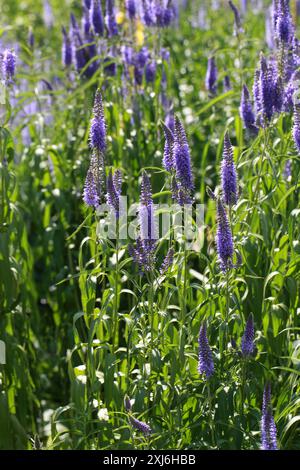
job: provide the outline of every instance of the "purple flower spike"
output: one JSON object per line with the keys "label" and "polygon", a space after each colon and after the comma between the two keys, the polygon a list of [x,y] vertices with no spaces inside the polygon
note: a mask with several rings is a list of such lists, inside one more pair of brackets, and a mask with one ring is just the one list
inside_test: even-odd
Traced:
{"label": "purple flower spike", "polygon": [[206,325],[207,324],[203,323],[200,328],[198,341],[199,347],[199,355],[198,370],[199,374],[205,374],[206,379],[208,379],[213,375],[214,371],[214,365],[212,353],[209,344],[207,337],[207,330]]}
{"label": "purple flower spike", "polygon": [[30,28],[28,36],[28,42],[30,49],[33,49],[35,44],[35,37],[33,32],[31,28]]}
{"label": "purple flower spike", "polygon": [[236,33],[242,32],[240,31],[242,30],[241,19],[240,14],[237,8],[231,0],[229,1],[229,5],[234,14],[235,21],[235,25]]}
{"label": "purple flower spike", "polygon": [[260,73],[259,88],[260,86],[259,92],[260,96],[261,108],[264,119],[268,122],[270,121],[273,115],[274,109],[273,105],[274,103],[274,77],[272,69],[268,65],[265,57],[261,53],[260,66]]}
{"label": "purple flower spike", "polygon": [[122,180],[122,174],[120,170],[118,169],[114,172],[113,179],[113,183],[116,191],[119,195],[121,194]]}
{"label": "purple flower spike", "polygon": [[152,193],[150,180],[148,174],[144,171],[142,178],[141,188],[140,203],[145,206],[147,207],[151,205],[152,203]]}
{"label": "purple flower spike", "polygon": [[86,39],[89,39],[90,37],[91,28],[90,15],[89,9],[84,5],[83,6],[82,27],[83,32]]}
{"label": "purple flower spike", "polygon": [[217,204],[217,232],[216,241],[218,257],[221,269],[225,273],[233,267],[233,260],[234,248],[232,234],[226,211],[220,199],[218,199]]}
{"label": "purple flower spike", "polygon": [[229,75],[226,75],[224,78],[223,82],[223,86],[224,92],[227,92],[231,90],[232,88],[230,79]]}
{"label": "purple flower spike", "polygon": [[2,71],[4,78],[7,83],[10,83],[13,79],[15,74],[16,62],[16,55],[14,51],[12,50],[6,49],[3,54],[2,59]]}
{"label": "purple flower spike", "polygon": [[163,14],[163,21],[164,27],[168,27],[170,25],[174,18],[174,13],[175,13],[174,9],[172,5],[172,0],[169,0]]}
{"label": "purple flower spike", "polygon": [[95,97],[93,112],[93,117],[91,121],[90,136],[90,144],[93,151],[89,169],[87,174],[84,192],[84,202],[88,205],[97,207],[104,198],[105,172],[104,153],[106,149],[106,128],[104,119],[103,106],[100,90],[97,90]]}
{"label": "purple flower spike", "polygon": [[104,23],[101,4],[100,0],[92,0],[91,4],[90,15],[90,21],[93,26],[94,31],[96,35],[103,36],[104,34]]}
{"label": "purple flower spike", "polygon": [[91,159],[90,165],[87,174],[84,189],[83,195],[83,199],[86,205],[96,207],[104,200],[105,191],[104,193],[105,179],[105,166],[103,156],[98,149],[94,149]]}
{"label": "purple flower spike", "polygon": [[224,140],[223,158],[221,166],[221,180],[223,196],[225,204],[231,206],[236,204],[238,199],[237,175],[235,166],[233,158],[233,151],[232,146],[230,140],[228,130],[225,135]]}
{"label": "purple flower spike", "polygon": [[254,98],[255,110],[256,115],[260,115],[262,111],[261,95],[260,86],[260,71],[258,68],[255,72],[253,88],[253,94]]}
{"label": "purple flower spike", "polygon": [[154,18],[152,1],[150,0],[142,0],[142,15],[143,21],[146,26],[153,26],[154,22]]}
{"label": "purple flower spike", "polygon": [[131,412],[132,408],[132,406],[130,398],[126,395],[124,398],[124,407],[127,412]]}
{"label": "purple flower spike", "polygon": [[118,28],[115,15],[115,11],[114,0],[106,0],[106,24],[108,32],[108,36],[111,37],[118,35]]}
{"label": "purple flower spike", "polygon": [[130,422],[133,427],[134,428],[141,432],[146,436],[150,435],[152,431],[149,425],[146,424],[146,423],[139,420],[131,416],[129,417],[130,421]]}
{"label": "purple flower spike", "polygon": [[126,0],[125,4],[126,8],[126,10],[130,19],[134,19],[136,15],[136,0]]}
{"label": "purple flower spike", "polygon": [[155,231],[154,210],[152,197],[152,193],[150,180],[148,175],[144,171],[142,179],[140,201],[139,213],[140,227],[140,232],[142,240],[155,240]]}
{"label": "purple flower spike", "polygon": [[115,171],[114,175],[112,175],[112,170],[110,170],[109,175],[107,179],[107,202],[111,209],[115,212],[116,218],[119,218],[120,214],[120,203],[121,187],[122,181],[121,172],[118,170]]}
{"label": "purple flower spike", "polygon": [[79,26],[75,17],[73,13],[71,13],[70,17],[71,23],[71,27],[72,35],[77,37],[78,39],[79,44],[82,45],[83,43],[80,32]]}
{"label": "purple flower spike", "polygon": [[274,111],[278,113],[280,113],[282,110],[283,105],[284,101],[284,88],[282,78],[275,72],[273,88],[273,103]]}
{"label": "purple flower spike", "polygon": [[145,71],[146,82],[148,83],[152,83],[155,81],[156,73],[156,62],[153,60],[152,60],[146,64]]}
{"label": "purple flower spike", "polygon": [[163,262],[160,269],[160,274],[162,275],[166,273],[172,265],[173,264],[174,254],[174,250],[171,246],[169,249]]}
{"label": "purple flower spike", "polygon": [[254,323],[253,316],[251,313],[246,323],[246,325],[244,333],[242,337],[241,344],[241,348],[242,356],[244,357],[248,357],[252,355],[254,351]]}
{"label": "purple flower spike", "polygon": [[154,209],[152,197],[152,193],[150,180],[147,174],[144,171],[142,179],[139,212],[139,216],[140,234],[136,242],[136,247],[129,247],[129,251],[135,262],[138,264],[140,273],[153,271],[155,264],[155,253],[157,244],[156,235],[156,230],[154,214]]}
{"label": "purple flower spike", "polygon": [[[72,43],[72,47],[74,51],[74,59],[76,71],[80,73],[90,59],[87,49],[81,47],[84,45],[83,41],[77,21],[74,15],[71,13],[71,26],[70,30]],[[91,67],[87,67],[89,68],[85,71],[85,75],[89,75],[91,71]]]}
{"label": "purple flower spike", "polygon": [[99,89],[98,89],[95,96],[93,112],[93,117],[91,122],[90,137],[91,147],[98,150],[102,153],[104,153],[106,149],[106,126],[104,116],[103,105],[101,93]]}
{"label": "purple flower spike", "polygon": [[264,389],[262,410],[261,429],[261,450],[277,450],[277,432],[275,422],[272,414],[271,393],[271,387],[269,382]]}
{"label": "purple flower spike", "polygon": [[255,125],[255,118],[254,113],[252,107],[250,95],[249,91],[246,85],[243,85],[243,87],[240,108],[240,115],[243,121],[244,125],[245,128],[256,133],[257,133],[258,129]]}
{"label": "purple flower spike", "polygon": [[206,87],[207,91],[213,95],[215,95],[217,91],[217,86],[216,81],[217,83],[217,77],[218,73],[214,57],[210,57],[208,61],[207,71],[206,76]]}
{"label": "purple flower spike", "polygon": [[295,81],[293,78],[294,78],[294,74],[292,78],[291,80],[290,80],[285,89],[284,93],[283,104],[283,108],[285,112],[291,112],[293,109],[293,98],[295,91],[295,84],[294,86]]}
{"label": "purple flower spike", "polygon": [[88,172],[87,173],[83,194],[83,199],[86,205],[93,207],[97,207],[99,204],[99,198],[96,184],[92,168],[89,168]]}
{"label": "purple flower spike", "polygon": [[172,132],[169,128],[169,127],[162,123],[162,125],[165,137],[165,144],[163,158],[163,165],[166,170],[170,172],[175,169],[174,168],[173,148],[174,144],[174,136]]}
{"label": "purple flower spike", "polygon": [[70,67],[73,61],[73,47],[71,39],[65,28],[63,26],[62,31],[63,37],[62,56],[62,62],[65,67]]}
{"label": "purple flower spike", "polygon": [[142,85],[143,79],[143,69],[142,69],[136,65],[135,64],[134,71],[134,75],[135,83],[138,85]]}
{"label": "purple flower spike", "polygon": [[143,68],[146,64],[147,60],[148,60],[150,55],[147,47],[142,47],[136,55],[135,62],[138,67]]}
{"label": "purple flower spike", "polygon": [[281,44],[289,44],[290,41],[293,35],[293,26],[289,6],[289,0],[279,0],[277,4],[277,10],[275,14],[276,17],[275,22],[275,31],[278,39]]}
{"label": "purple flower spike", "polygon": [[300,154],[300,106],[299,104],[295,104],[294,107],[294,117],[293,134],[293,138],[298,151]]}
{"label": "purple flower spike", "polygon": [[190,151],[185,131],[183,126],[181,122],[178,117],[175,117],[175,134],[173,151],[174,159],[176,170],[176,180],[178,188],[178,195],[177,200],[180,205],[191,203],[192,199],[191,194],[194,188],[193,179],[191,169],[191,162]]}
{"label": "purple flower spike", "polygon": [[167,126],[171,131],[174,135],[175,129],[175,120],[173,111],[172,109],[168,112],[167,112],[165,120]]}

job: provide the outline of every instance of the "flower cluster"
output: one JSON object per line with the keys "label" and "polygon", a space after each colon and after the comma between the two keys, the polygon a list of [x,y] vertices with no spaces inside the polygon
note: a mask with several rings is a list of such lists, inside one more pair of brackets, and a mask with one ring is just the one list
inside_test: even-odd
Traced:
{"label": "flower cluster", "polygon": [[142,20],[146,26],[159,27],[163,28],[169,26],[176,16],[176,11],[173,4],[172,0],[142,0]]}
{"label": "flower cluster", "polygon": [[[62,63],[67,69],[73,64],[77,72],[82,76],[89,78],[96,73],[101,65],[101,57],[105,56],[102,60],[103,70],[107,76],[114,76],[117,72],[117,62],[118,48],[103,41],[103,38],[114,38],[119,35],[121,25],[118,24],[117,16],[118,16],[114,0],[106,0],[104,7],[102,0],[92,0],[88,2],[83,1],[81,24],[81,28],[72,12],[71,16],[70,29],[62,28]],[[145,26],[168,27],[176,16],[176,10],[172,0],[144,0],[140,2],[133,0],[126,0],[125,7],[129,21],[136,21],[137,29],[136,35],[140,34],[136,44],[141,46],[140,41],[144,36],[140,26],[143,22]],[[158,57],[148,52],[143,63],[142,56],[144,52],[143,48],[139,51],[129,45],[124,47],[131,50],[132,61],[129,65],[128,53],[123,65],[125,76],[129,78],[126,68],[130,65],[134,65],[134,77],[136,84],[141,85],[145,74],[147,84],[155,81]]]}
{"label": "flower cluster", "polygon": [[141,432],[146,436],[150,435],[152,431],[150,426],[146,423],[137,419],[132,416],[131,415],[129,419],[130,421],[130,422],[133,427],[134,428]]}
{"label": "flower cluster", "polygon": [[258,130],[258,129],[255,123],[255,116],[252,105],[250,93],[246,85],[244,83],[243,87],[240,108],[240,115],[243,121],[245,128],[254,133],[255,134],[257,134]]}
{"label": "flower cluster", "polygon": [[120,171],[121,170],[116,170],[113,175],[112,170],[110,170],[107,180],[107,202],[117,219],[120,217],[120,200],[122,181],[122,175]]}
{"label": "flower cluster", "polygon": [[221,269],[225,273],[233,267],[233,263],[234,247],[232,233],[225,208],[223,203],[220,197],[217,201],[217,230],[216,241],[218,257]]}
{"label": "flower cluster", "polygon": [[238,199],[237,175],[235,166],[233,158],[233,151],[228,131],[225,133],[224,144],[223,157],[221,167],[221,183],[222,187],[223,199],[226,205],[231,206],[236,204]]}
{"label": "flower cluster", "polygon": [[145,436],[149,436],[152,432],[152,430],[150,426],[146,423],[136,418],[131,414],[132,410],[132,404],[130,398],[126,395],[124,398],[124,407],[129,416],[129,421],[133,428],[141,432]]}
{"label": "flower cluster", "polygon": [[207,380],[213,375],[214,371],[214,365],[212,353],[209,344],[207,337],[207,330],[206,323],[203,323],[200,328],[198,341],[199,347],[199,353],[198,370],[199,374],[204,374]]}
{"label": "flower cluster", "polygon": [[156,258],[155,254],[157,246],[156,228],[154,214],[154,207],[152,197],[152,191],[149,177],[146,172],[144,172],[142,178],[139,212],[139,235],[136,242],[136,247],[130,247],[130,254],[138,265],[140,273],[152,271],[154,268]]}
{"label": "flower cluster", "polygon": [[85,182],[83,198],[86,205],[96,207],[103,201],[105,193],[105,167],[104,154],[106,150],[106,126],[104,116],[102,97],[100,90],[97,90],[94,101],[93,116],[91,121],[90,134],[90,144],[92,151],[91,159]]}
{"label": "flower cluster", "polygon": [[217,90],[217,82],[218,72],[216,64],[215,59],[216,58],[212,57],[208,59],[208,63],[206,76],[205,85],[206,83],[206,88],[211,95],[215,95]]}
{"label": "flower cluster", "polygon": [[262,411],[261,426],[261,436],[262,440],[261,445],[262,450],[277,450],[277,436],[276,438],[277,432],[275,422],[272,414],[271,391],[271,385],[268,383],[265,387],[263,397]]}
{"label": "flower cluster", "polygon": [[267,15],[267,42],[272,49],[275,48],[275,53],[268,59],[261,53],[259,65],[255,73],[253,88],[254,101],[255,105],[255,116],[251,107],[251,98],[248,89],[244,87],[242,93],[240,111],[245,127],[250,130],[255,134],[257,133],[256,125],[264,127],[269,126],[274,114],[291,110],[293,106],[293,102],[294,94],[297,90],[298,70],[300,63],[299,42],[295,35],[295,29],[290,11],[289,0],[274,0],[273,3],[271,19]]}
{"label": "flower cluster", "polygon": [[14,51],[10,49],[5,49],[3,53],[0,53],[0,79],[3,79],[6,84],[10,84],[12,82],[15,75],[16,65],[16,55]]}
{"label": "flower cluster", "polygon": [[254,323],[253,316],[251,313],[248,318],[243,336],[241,342],[241,348],[242,356],[244,357],[248,357],[252,355],[254,351]]}
{"label": "flower cluster", "polygon": [[165,136],[165,145],[163,159],[163,164],[166,170],[170,172],[172,176],[172,196],[175,201],[182,206],[191,203],[193,199],[192,193],[194,189],[194,185],[191,167],[191,159],[189,146],[183,125],[179,118],[176,115],[174,122],[174,134],[169,127],[163,124],[163,128]]}

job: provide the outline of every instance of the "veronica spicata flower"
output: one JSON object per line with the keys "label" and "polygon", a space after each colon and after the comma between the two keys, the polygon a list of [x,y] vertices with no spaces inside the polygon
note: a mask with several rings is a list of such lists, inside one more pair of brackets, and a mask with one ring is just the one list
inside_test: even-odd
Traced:
{"label": "veronica spicata flower", "polygon": [[69,67],[72,65],[73,59],[73,47],[70,35],[69,35],[64,27],[62,29],[63,38],[62,53],[62,62],[65,67]]}
{"label": "veronica spicata flower", "polygon": [[207,324],[203,323],[200,328],[198,341],[199,347],[199,351],[198,372],[201,374],[205,374],[206,378],[208,379],[213,375],[214,371],[214,365],[212,353],[209,344],[207,337],[207,330],[206,325]]}
{"label": "veronica spicata flower", "polygon": [[276,438],[277,432],[275,422],[272,414],[271,393],[271,388],[270,384],[267,384],[264,389],[262,410],[261,427],[261,450],[277,450],[277,436]]}
{"label": "veronica spicata flower", "polygon": [[170,247],[163,262],[160,269],[160,274],[162,275],[166,273],[172,265],[173,264],[174,254],[174,248]]}
{"label": "veronica spicata flower", "polygon": [[176,176],[176,183],[177,193],[175,197],[177,201],[180,205],[191,203],[192,199],[192,193],[194,186],[192,174],[191,169],[191,162],[190,151],[185,131],[181,121],[180,121],[178,117],[175,117],[175,132],[174,137],[173,156],[175,164]]}
{"label": "veronica spicata flower", "polygon": [[130,19],[134,19],[136,15],[136,0],[126,0],[125,3],[126,10]]}
{"label": "veronica spicata flower", "polygon": [[154,207],[152,197],[152,191],[149,176],[144,171],[142,178],[139,212],[139,235],[136,242],[136,247],[129,246],[129,251],[134,261],[138,264],[140,273],[154,270],[156,260],[155,253],[157,245],[156,229],[154,213]]}
{"label": "veronica spicata flower", "polygon": [[230,0],[229,1],[229,5],[234,14],[235,22],[235,30],[236,34],[237,34],[242,31],[242,27],[240,14],[237,8],[234,3]]}
{"label": "veronica spicata flower", "polygon": [[274,15],[275,31],[278,39],[281,44],[289,44],[294,32],[290,11],[289,4],[289,0],[279,0],[275,8]]}
{"label": "veronica spicata flower", "polygon": [[299,104],[295,104],[294,107],[294,117],[293,134],[293,138],[297,149],[300,154],[300,106]]}
{"label": "veronica spicata flower", "polygon": [[91,4],[90,15],[90,21],[93,27],[94,33],[102,37],[104,34],[104,23],[102,10],[101,1],[99,0],[92,0]]}
{"label": "veronica spicata flower", "polygon": [[120,214],[120,198],[121,194],[122,176],[120,170],[116,170],[113,175],[111,169],[110,171],[107,180],[107,202],[110,207],[114,212],[116,216],[116,218],[119,218]]}
{"label": "veronica spicata flower", "polygon": [[93,116],[91,121],[90,136],[90,143],[92,150],[92,155],[89,168],[87,174],[85,184],[83,197],[84,201],[87,205],[97,207],[104,198],[105,176],[105,170],[104,153],[106,149],[106,126],[104,116],[102,98],[100,90],[97,90],[94,101]]}
{"label": "veronica spicata flower", "polygon": [[254,350],[254,323],[253,316],[251,313],[248,318],[243,336],[242,335],[241,348],[242,356],[247,357],[253,354]]}
{"label": "veronica spicata flower", "polygon": [[208,63],[205,84],[206,82],[206,89],[213,95],[215,95],[217,90],[217,77],[218,73],[217,68],[214,57],[212,57],[208,59]]}
{"label": "veronica spicata flower", "polygon": [[150,435],[152,431],[149,425],[144,422],[137,419],[132,416],[130,416],[129,419],[132,426],[136,429],[141,432],[146,436]]}
{"label": "veronica spicata flower", "polygon": [[226,211],[221,199],[217,199],[217,232],[216,241],[218,257],[221,269],[223,272],[227,272],[229,269],[233,267],[233,258],[234,250],[233,239],[231,230]]}
{"label": "veronica spicata flower", "polygon": [[225,133],[224,142],[223,157],[221,167],[221,179],[222,191],[225,204],[230,206],[236,204],[238,199],[237,175],[235,166],[233,158],[233,151],[228,131]]}
{"label": "veronica spicata flower", "polygon": [[170,172],[175,169],[174,168],[173,148],[174,142],[174,137],[173,132],[169,129],[170,128],[163,123],[162,124],[162,125],[165,137],[165,142],[163,158],[163,165],[166,170]]}
{"label": "veronica spicata flower", "polygon": [[16,63],[16,55],[14,51],[9,49],[5,49],[2,58],[1,63],[2,61],[2,73],[5,81],[8,83],[12,81],[15,75]]}
{"label": "veronica spicata flower", "polygon": [[114,36],[118,34],[118,28],[116,20],[115,9],[114,0],[106,0],[106,24],[108,32],[108,36],[110,37]]}
{"label": "veronica spicata flower", "polygon": [[104,115],[102,96],[99,88],[96,92],[95,97],[93,111],[93,117],[91,122],[90,135],[90,139],[91,147],[98,150],[103,153],[105,152],[106,148],[106,127]]}
{"label": "veronica spicata flower", "polygon": [[255,125],[255,116],[253,110],[249,91],[246,85],[243,85],[241,100],[240,107],[240,115],[243,121],[244,125],[245,128],[255,133],[257,133],[258,129]]}

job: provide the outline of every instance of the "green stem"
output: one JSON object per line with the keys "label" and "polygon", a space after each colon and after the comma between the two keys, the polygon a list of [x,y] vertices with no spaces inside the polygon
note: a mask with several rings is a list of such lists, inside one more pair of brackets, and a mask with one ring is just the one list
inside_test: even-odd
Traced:
{"label": "green stem", "polygon": [[209,381],[208,383],[207,381],[208,402],[209,406],[209,419],[211,432],[211,436],[213,445],[213,447],[216,447],[216,443],[215,430],[213,413],[212,398]]}
{"label": "green stem", "polygon": [[113,336],[112,340],[113,352],[114,353],[118,344],[118,291],[119,269],[119,255],[118,250],[119,252],[118,233],[118,223],[117,221],[116,250],[116,259],[115,280],[115,293],[114,297],[113,318]]}
{"label": "green stem", "polygon": [[229,291],[229,272],[227,269],[226,276],[226,302],[225,321],[225,351],[226,351],[228,343],[229,323],[229,304],[230,300]]}
{"label": "green stem", "polygon": [[255,197],[254,202],[252,206],[252,210],[248,212],[248,217],[250,217],[254,215],[258,201],[259,195],[259,191],[260,181],[262,176],[264,164],[264,157],[265,157],[268,140],[267,129],[264,129],[263,153],[262,157],[259,162],[261,162],[258,175],[256,185],[254,192]]}
{"label": "green stem", "polygon": [[154,337],[154,282],[153,275],[151,272],[149,282],[149,292],[148,303],[150,319],[150,325],[151,329],[150,334],[150,348],[149,354],[150,372],[149,376],[148,393],[148,403],[150,408],[151,385],[152,375],[154,367],[153,366],[153,359]]}
{"label": "green stem", "polygon": [[184,365],[184,357],[185,335],[185,327],[187,312],[187,304],[186,300],[187,292],[187,252],[185,248],[184,249],[183,267],[184,271],[183,275],[184,277],[183,281],[182,296],[181,310],[180,329],[180,356],[182,363],[183,367]]}
{"label": "green stem", "polygon": [[246,371],[245,362],[243,358],[242,361],[242,368],[241,373],[242,371],[241,378],[241,412],[242,424],[244,420],[244,410],[245,392],[245,387]]}

